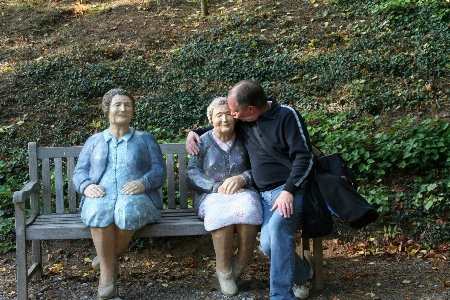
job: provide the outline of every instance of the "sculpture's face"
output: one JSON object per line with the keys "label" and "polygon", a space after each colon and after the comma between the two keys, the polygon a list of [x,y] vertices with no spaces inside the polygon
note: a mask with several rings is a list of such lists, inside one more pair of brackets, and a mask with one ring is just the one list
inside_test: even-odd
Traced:
{"label": "sculpture's face", "polygon": [[124,95],[115,95],[112,99],[109,110],[109,120],[110,124],[120,126],[128,126],[131,121],[132,116],[134,111],[133,108],[132,100],[128,97]]}
{"label": "sculpture's face", "polygon": [[234,130],[235,123],[236,121],[231,114],[231,111],[227,104],[223,104],[225,105],[219,105],[214,108],[212,115],[212,125],[213,125],[216,132],[220,134],[223,133],[223,134],[232,133]]}

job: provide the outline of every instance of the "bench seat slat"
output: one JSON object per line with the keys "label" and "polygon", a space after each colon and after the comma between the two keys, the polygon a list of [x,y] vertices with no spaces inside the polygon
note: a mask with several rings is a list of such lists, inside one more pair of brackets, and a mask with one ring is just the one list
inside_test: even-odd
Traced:
{"label": "bench seat slat", "polygon": [[[26,228],[26,234],[27,240],[39,240],[44,239],[48,240],[65,239],[86,239],[91,238],[90,230],[82,223],[80,214],[76,213],[74,214],[65,213],[61,214],[39,215],[31,225]],[[210,234],[204,228],[203,220],[197,217],[193,209],[186,211],[182,211],[179,209],[163,210],[161,219],[155,223],[147,225],[137,231],[135,236],[140,237],[174,236],[193,235],[199,235]]]}

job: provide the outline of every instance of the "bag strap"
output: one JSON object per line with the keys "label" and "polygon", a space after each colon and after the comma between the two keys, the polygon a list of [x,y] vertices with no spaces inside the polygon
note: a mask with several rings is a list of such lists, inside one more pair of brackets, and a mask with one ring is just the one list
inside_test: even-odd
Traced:
{"label": "bag strap", "polygon": [[313,144],[311,143],[312,148],[312,152],[316,159],[320,158],[324,156],[325,156],[323,152]]}
{"label": "bag strap", "polygon": [[287,167],[287,168],[292,169],[292,165],[293,165],[291,161],[285,157],[278,153],[276,153],[270,150],[266,145],[260,136],[257,130],[256,125],[257,124],[252,124],[251,127],[256,137],[263,148],[276,159],[281,163]]}

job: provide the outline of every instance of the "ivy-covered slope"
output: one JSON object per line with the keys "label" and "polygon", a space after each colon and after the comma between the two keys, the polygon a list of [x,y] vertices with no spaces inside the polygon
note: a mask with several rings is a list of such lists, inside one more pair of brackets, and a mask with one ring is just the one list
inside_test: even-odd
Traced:
{"label": "ivy-covered slope", "polygon": [[[94,132],[107,126],[99,108],[100,97],[110,88],[121,87],[131,90],[138,99],[133,125],[138,129],[151,131],[162,142],[182,140],[191,127],[206,124],[205,108],[213,97],[226,94],[230,86],[246,77],[256,79],[281,102],[297,107],[307,119],[313,141],[327,152],[340,151],[353,168],[361,183],[360,192],[384,214],[379,224],[396,223],[399,229],[415,238],[422,234],[424,244],[433,244],[448,240],[447,214],[450,179],[448,173],[450,149],[449,128],[450,63],[449,46],[450,3],[446,0],[386,0],[352,1],[341,0],[209,1],[211,15],[200,20],[198,3],[174,0],[167,4],[151,1],[145,8],[134,2],[104,3],[92,1],[84,6],[62,1],[53,7],[37,1],[28,3],[6,2],[0,29],[10,30],[11,36],[1,36],[0,57],[6,57],[1,63],[0,84],[2,91],[0,118],[0,243],[6,241],[13,227],[8,218],[12,216],[11,192],[18,189],[26,179],[26,162],[24,154],[27,141],[37,141],[42,145],[80,145]],[[35,10],[47,17],[32,15],[21,23],[23,32],[31,31],[29,44],[13,32],[9,15],[30,13]]]}

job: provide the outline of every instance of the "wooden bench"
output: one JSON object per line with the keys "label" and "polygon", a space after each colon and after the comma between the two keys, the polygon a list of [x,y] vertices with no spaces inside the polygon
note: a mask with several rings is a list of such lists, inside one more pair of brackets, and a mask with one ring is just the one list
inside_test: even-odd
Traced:
{"label": "wooden bench", "polygon": [[[15,210],[17,273],[17,300],[28,300],[28,282],[32,278],[39,280],[42,275],[42,240],[81,239],[91,239],[90,229],[82,223],[78,209],[79,199],[72,183],[72,177],[77,158],[81,150],[81,146],[65,147],[37,147],[36,142],[29,142],[28,147],[29,169],[29,181],[22,190],[14,192],[13,199]],[[202,235],[211,234],[204,229],[203,219],[198,218],[194,210],[188,203],[188,191],[185,174],[187,163],[187,152],[184,144],[160,144],[161,148],[166,160],[167,177],[166,184],[167,190],[164,194],[165,207],[162,211],[162,218],[156,223],[147,225],[137,231],[134,236],[139,237],[180,236]],[[322,238],[314,239],[313,247],[315,270],[315,288],[319,290],[323,289]],[[31,241],[31,266],[27,261],[27,241]],[[302,244],[305,249],[309,250],[309,241],[305,240]]]}

